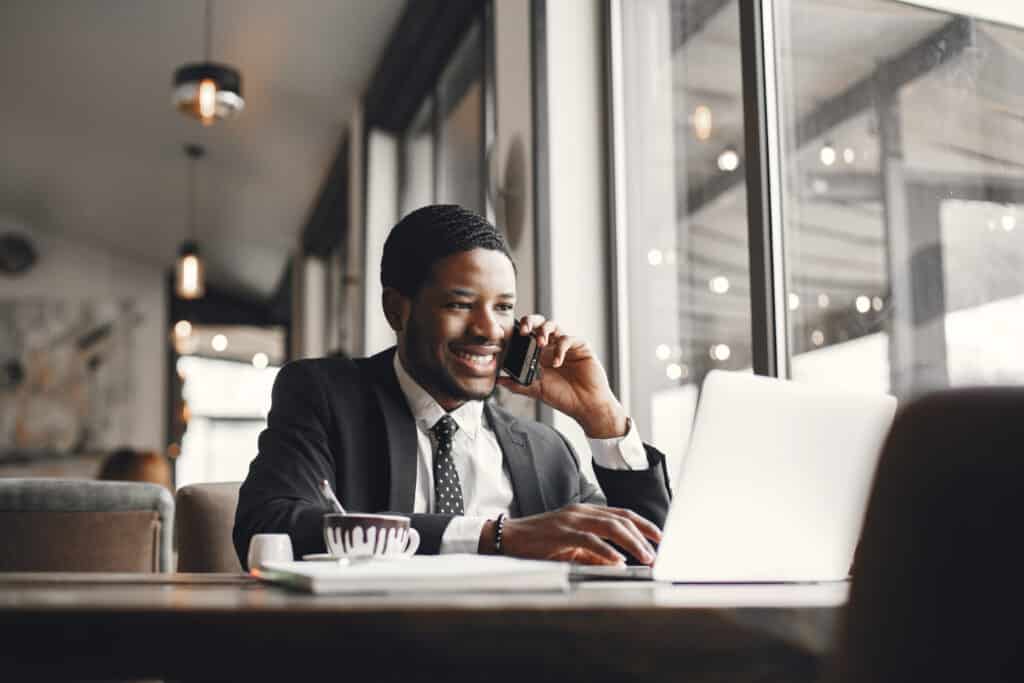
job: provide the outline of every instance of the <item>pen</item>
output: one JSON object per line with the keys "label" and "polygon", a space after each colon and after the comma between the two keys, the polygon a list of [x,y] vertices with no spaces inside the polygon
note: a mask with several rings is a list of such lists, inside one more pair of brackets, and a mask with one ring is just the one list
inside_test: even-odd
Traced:
{"label": "pen", "polygon": [[321,480],[320,489],[322,494],[332,503],[337,513],[346,514],[346,512],[330,486],[327,479]]}

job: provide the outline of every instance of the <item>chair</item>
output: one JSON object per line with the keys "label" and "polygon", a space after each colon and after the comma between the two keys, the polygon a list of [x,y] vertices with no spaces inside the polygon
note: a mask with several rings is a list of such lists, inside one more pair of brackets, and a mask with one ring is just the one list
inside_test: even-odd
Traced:
{"label": "chair", "polygon": [[172,570],[173,497],[165,487],[149,483],[59,479],[20,478],[0,480],[0,534],[4,549],[0,554],[0,571],[136,572],[168,572]]}
{"label": "chair", "polygon": [[924,397],[900,411],[884,446],[855,563],[851,590],[834,678],[844,683],[947,680],[982,681],[1024,680],[1024,660],[1019,620],[1023,603],[1020,539],[1024,525],[1024,388],[1001,387],[953,390]]}
{"label": "chair", "polygon": [[178,572],[243,572],[232,543],[232,529],[239,496],[240,482],[194,484],[180,488],[176,496],[176,523],[178,558]]}

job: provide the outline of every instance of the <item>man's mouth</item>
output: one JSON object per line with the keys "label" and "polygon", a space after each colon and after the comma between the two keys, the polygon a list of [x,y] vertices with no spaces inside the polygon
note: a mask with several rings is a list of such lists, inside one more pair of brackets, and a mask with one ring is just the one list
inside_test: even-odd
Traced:
{"label": "man's mouth", "polygon": [[451,348],[452,355],[459,361],[462,366],[471,371],[483,374],[491,374],[494,372],[497,358],[500,353],[500,349],[492,348]]}

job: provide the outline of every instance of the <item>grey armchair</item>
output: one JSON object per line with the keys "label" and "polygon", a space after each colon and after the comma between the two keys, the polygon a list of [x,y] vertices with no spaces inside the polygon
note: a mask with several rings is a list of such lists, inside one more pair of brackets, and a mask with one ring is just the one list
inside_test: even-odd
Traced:
{"label": "grey armchair", "polygon": [[174,513],[174,499],[165,487],[148,483],[86,480],[19,478],[0,480],[0,536],[3,540],[4,551],[0,553],[0,571],[39,571],[172,572],[172,540]]}
{"label": "grey armchair", "polygon": [[243,572],[232,542],[232,532],[241,482],[221,482],[189,485],[179,489],[176,495],[175,521],[176,545],[178,552],[178,572]]}

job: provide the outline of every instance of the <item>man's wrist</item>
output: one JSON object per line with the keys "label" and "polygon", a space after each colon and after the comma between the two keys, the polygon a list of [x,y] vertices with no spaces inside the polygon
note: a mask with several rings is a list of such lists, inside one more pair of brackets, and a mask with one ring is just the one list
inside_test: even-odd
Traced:
{"label": "man's wrist", "polygon": [[624,436],[628,433],[630,424],[628,416],[622,406],[616,402],[615,406],[610,407],[605,413],[597,418],[579,422],[587,437],[593,439],[600,439],[619,438]]}
{"label": "man's wrist", "polygon": [[485,555],[494,555],[496,552],[494,541],[496,528],[496,524],[495,520],[489,520],[485,522],[480,534],[478,546],[478,554]]}

